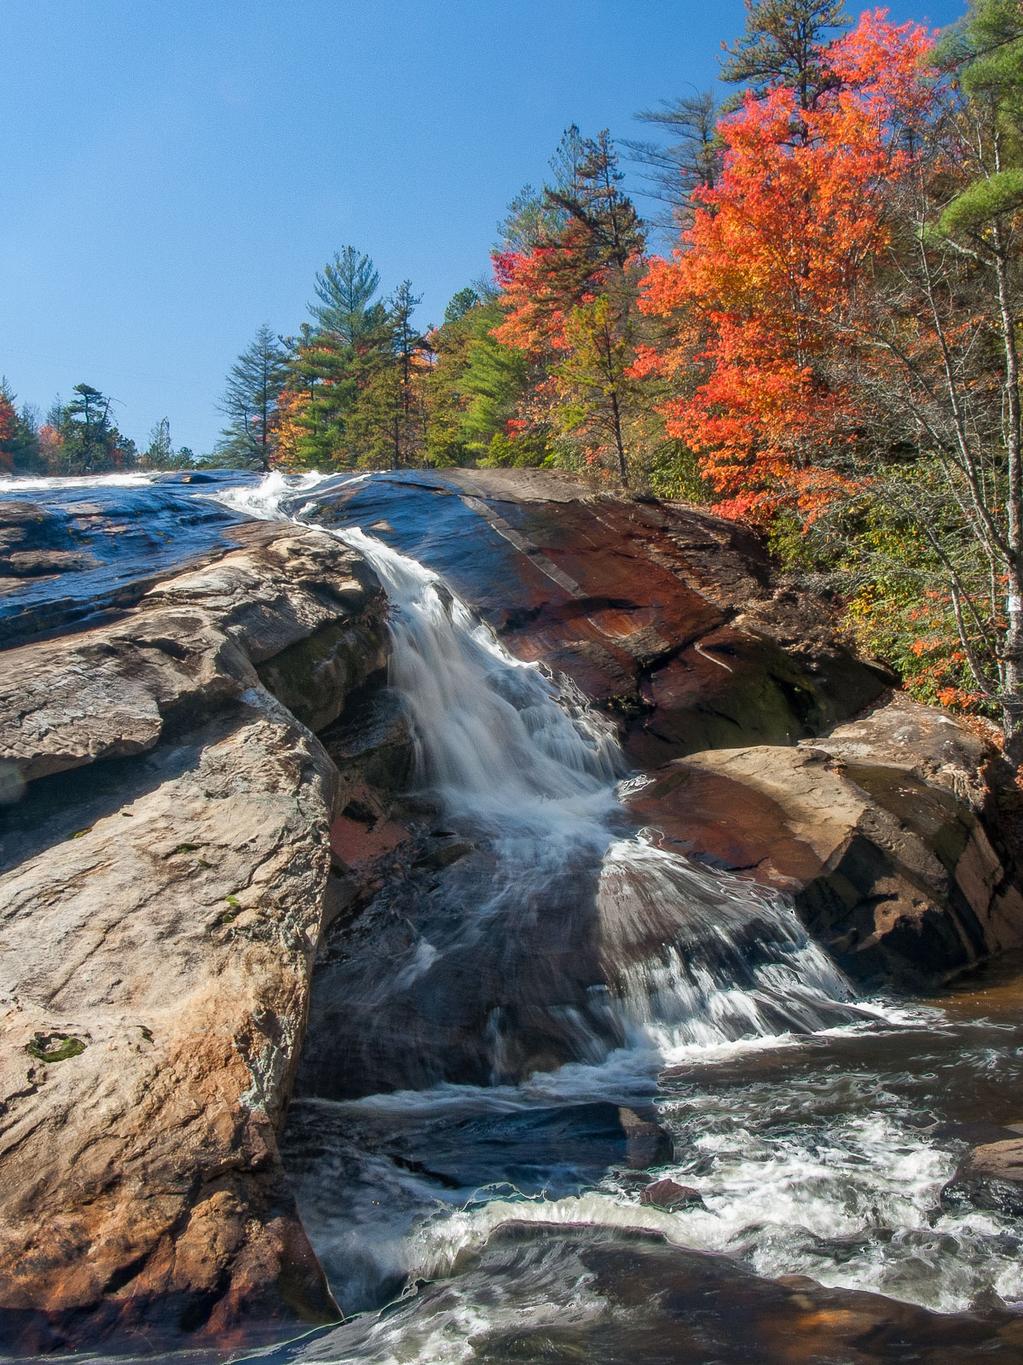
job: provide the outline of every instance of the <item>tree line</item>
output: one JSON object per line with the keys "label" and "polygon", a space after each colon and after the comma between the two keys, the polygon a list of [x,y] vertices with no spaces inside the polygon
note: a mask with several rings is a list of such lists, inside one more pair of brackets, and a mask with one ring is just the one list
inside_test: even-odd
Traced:
{"label": "tree line", "polygon": [[5,379],[0,379],[0,474],[23,474],[56,477],[107,473],[125,470],[168,470],[191,466],[197,459],[188,447],[173,447],[169,419],[165,417],[153,426],[148,444],[141,451],[133,440],[119,431],[112,417],[112,398],[86,382],[74,386],[71,400],[56,399],[42,421],[33,405],[18,405],[16,395]]}
{"label": "tree line", "polygon": [[[317,276],[308,320],[287,338],[264,326],[231,370],[223,405],[228,424],[214,458],[266,469],[359,469],[427,465],[538,465],[576,470],[610,486],[696,502],[761,526],[785,567],[835,593],[862,644],[894,665],[918,696],[997,717],[1014,761],[1023,761],[1023,418],[1020,393],[1021,233],[1023,226],[1023,11],[1018,0],[971,0],[962,21],[940,35],[873,9],[852,17],[841,0],[748,0],[746,30],[725,51],[721,75],[736,93],[722,104],[696,92],[640,114],[650,138],[616,145],[607,131],[566,130],[544,185],[522,189],[500,227],[490,273],[457,292],[437,327],[416,326],[417,295],[408,280],[386,295],[370,256],[346,245]],[[81,394],[68,408],[63,437],[73,456],[84,419]],[[623,160],[630,162],[654,211],[644,219],[626,188]],[[12,442],[0,404],[0,459]]]}

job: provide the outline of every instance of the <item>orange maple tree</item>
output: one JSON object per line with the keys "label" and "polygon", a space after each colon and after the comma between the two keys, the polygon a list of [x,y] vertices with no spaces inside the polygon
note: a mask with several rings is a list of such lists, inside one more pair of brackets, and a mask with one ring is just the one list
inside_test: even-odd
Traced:
{"label": "orange maple tree", "polygon": [[583,140],[574,128],[567,133],[576,159],[570,181],[545,193],[546,220],[527,246],[495,253],[493,260],[503,320],[492,332],[497,341],[521,352],[536,366],[538,378],[531,388],[528,417],[538,418],[577,448],[588,465],[610,464],[625,486],[630,478],[630,431],[636,406],[638,381],[629,372],[635,356],[638,286],[644,271],[644,234],[633,203],[619,188],[622,177],[608,132]]}
{"label": "orange maple tree", "polygon": [[792,88],[776,87],[760,99],[748,94],[741,108],[718,125],[724,145],[723,172],[714,187],[695,191],[695,214],[670,259],[654,259],[643,282],[640,306],[647,313],[671,320],[672,339],[666,347],[641,351],[632,370],[636,375],[661,374],[689,392],[664,406],[667,430],[698,454],[703,474],[722,497],[718,510],[728,515],[765,519],[786,505],[811,518],[847,484],[832,458],[855,431],[856,412],[849,394],[828,382],[823,364],[867,262],[881,254],[888,240],[881,187],[910,170],[914,155],[907,132],[928,114],[927,58],[933,39],[917,24],[892,25],[882,9],[863,14],[854,30],[826,50],[833,82],[813,110],[801,110]]}

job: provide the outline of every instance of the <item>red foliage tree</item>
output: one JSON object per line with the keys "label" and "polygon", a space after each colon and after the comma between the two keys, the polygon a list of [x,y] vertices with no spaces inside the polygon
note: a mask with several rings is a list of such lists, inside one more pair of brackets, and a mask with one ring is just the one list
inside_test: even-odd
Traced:
{"label": "red foliage tree", "polygon": [[856,412],[849,394],[828,384],[823,363],[866,264],[882,253],[888,240],[881,187],[906,173],[914,161],[910,132],[926,114],[929,95],[925,59],[932,41],[919,24],[892,25],[881,10],[864,13],[855,29],[829,47],[825,57],[834,78],[813,109],[801,109],[795,91],[779,86],[759,98],[748,95],[741,109],[718,125],[725,147],[722,176],[714,187],[697,191],[695,217],[670,259],[653,261],[643,284],[642,309],[673,322],[673,340],[667,347],[640,354],[633,372],[682,378],[690,393],[665,405],[666,428],[698,454],[704,475],[723,498],[719,510],[728,515],[764,518],[786,505],[812,517],[845,484],[834,459],[855,428]]}
{"label": "red foliage tree", "polygon": [[0,390],[0,473],[11,473],[13,469],[13,444],[16,431],[17,416],[12,403],[5,393]]}

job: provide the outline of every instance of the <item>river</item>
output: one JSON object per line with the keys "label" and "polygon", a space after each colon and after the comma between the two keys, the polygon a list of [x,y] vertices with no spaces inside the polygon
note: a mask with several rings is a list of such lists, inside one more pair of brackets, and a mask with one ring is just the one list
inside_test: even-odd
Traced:
{"label": "river", "polygon": [[[472,852],[405,887],[385,887],[354,928],[334,934],[314,979],[310,1060],[302,1068],[282,1145],[305,1225],[349,1323],[258,1358],[279,1361],[452,1362],[507,1359],[588,1360],[598,1330],[619,1333],[601,1359],[764,1360],[747,1348],[756,1311],[735,1288],[732,1308],[707,1310],[699,1346],[681,1338],[655,1358],[644,1334],[650,1324],[630,1315],[687,1249],[720,1253],[766,1277],[805,1275],[826,1286],[870,1290],[946,1314],[1023,1303],[1023,1225],[1007,1215],[942,1204],[941,1192],[971,1140],[1023,1118],[1023,1040],[1018,967],[1005,962],[927,1001],[861,996],[805,933],[785,898],[679,857],[628,816],[627,797],[645,777],[629,770],[612,727],[567,681],[513,657],[434,570],[362,527],[355,498],[328,529],[370,560],[390,599],[390,690],[410,720],[417,756],[412,792],[420,810]],[[152,496],[163,518],[219,536],[230,529],[207,512],[318,524],[337,479],[271,477],[209,487],[90,484],[88,499]],[[642,1199],[653,1179],[670,1179],[694,1192],[673,1212]]]}

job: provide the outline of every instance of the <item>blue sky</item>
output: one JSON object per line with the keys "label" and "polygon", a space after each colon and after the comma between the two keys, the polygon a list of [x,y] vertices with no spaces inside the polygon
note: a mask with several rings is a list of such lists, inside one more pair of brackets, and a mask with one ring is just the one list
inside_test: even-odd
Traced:
{"label": "blue sky", "polygon": [[[226,369],[263,320],[287,334],[303,320],[315,273],[337,247],[349,242],[373,255],[388,290],[406,276],[424,296],[420,321],[439,320],[449,295],[483,270],[506,203],[526,181],[539,182],[564,127],[574,121],[587,133],[606,126],[618,137],[642,136],[634,111],[715,79],[722,45],[743,28],[743,0],[213,0],[0,0],[4,53],[0,124],[4,131],[0,241],[0,367],[20,397],[43,407],[83,379],[116,397],[118,424],[141,444],[158,418],[169,416],[174,443],[208,450],[222,423],[216,408]],[[962,11],[960,0],[893,0],[892,16],[947,24]]]}

